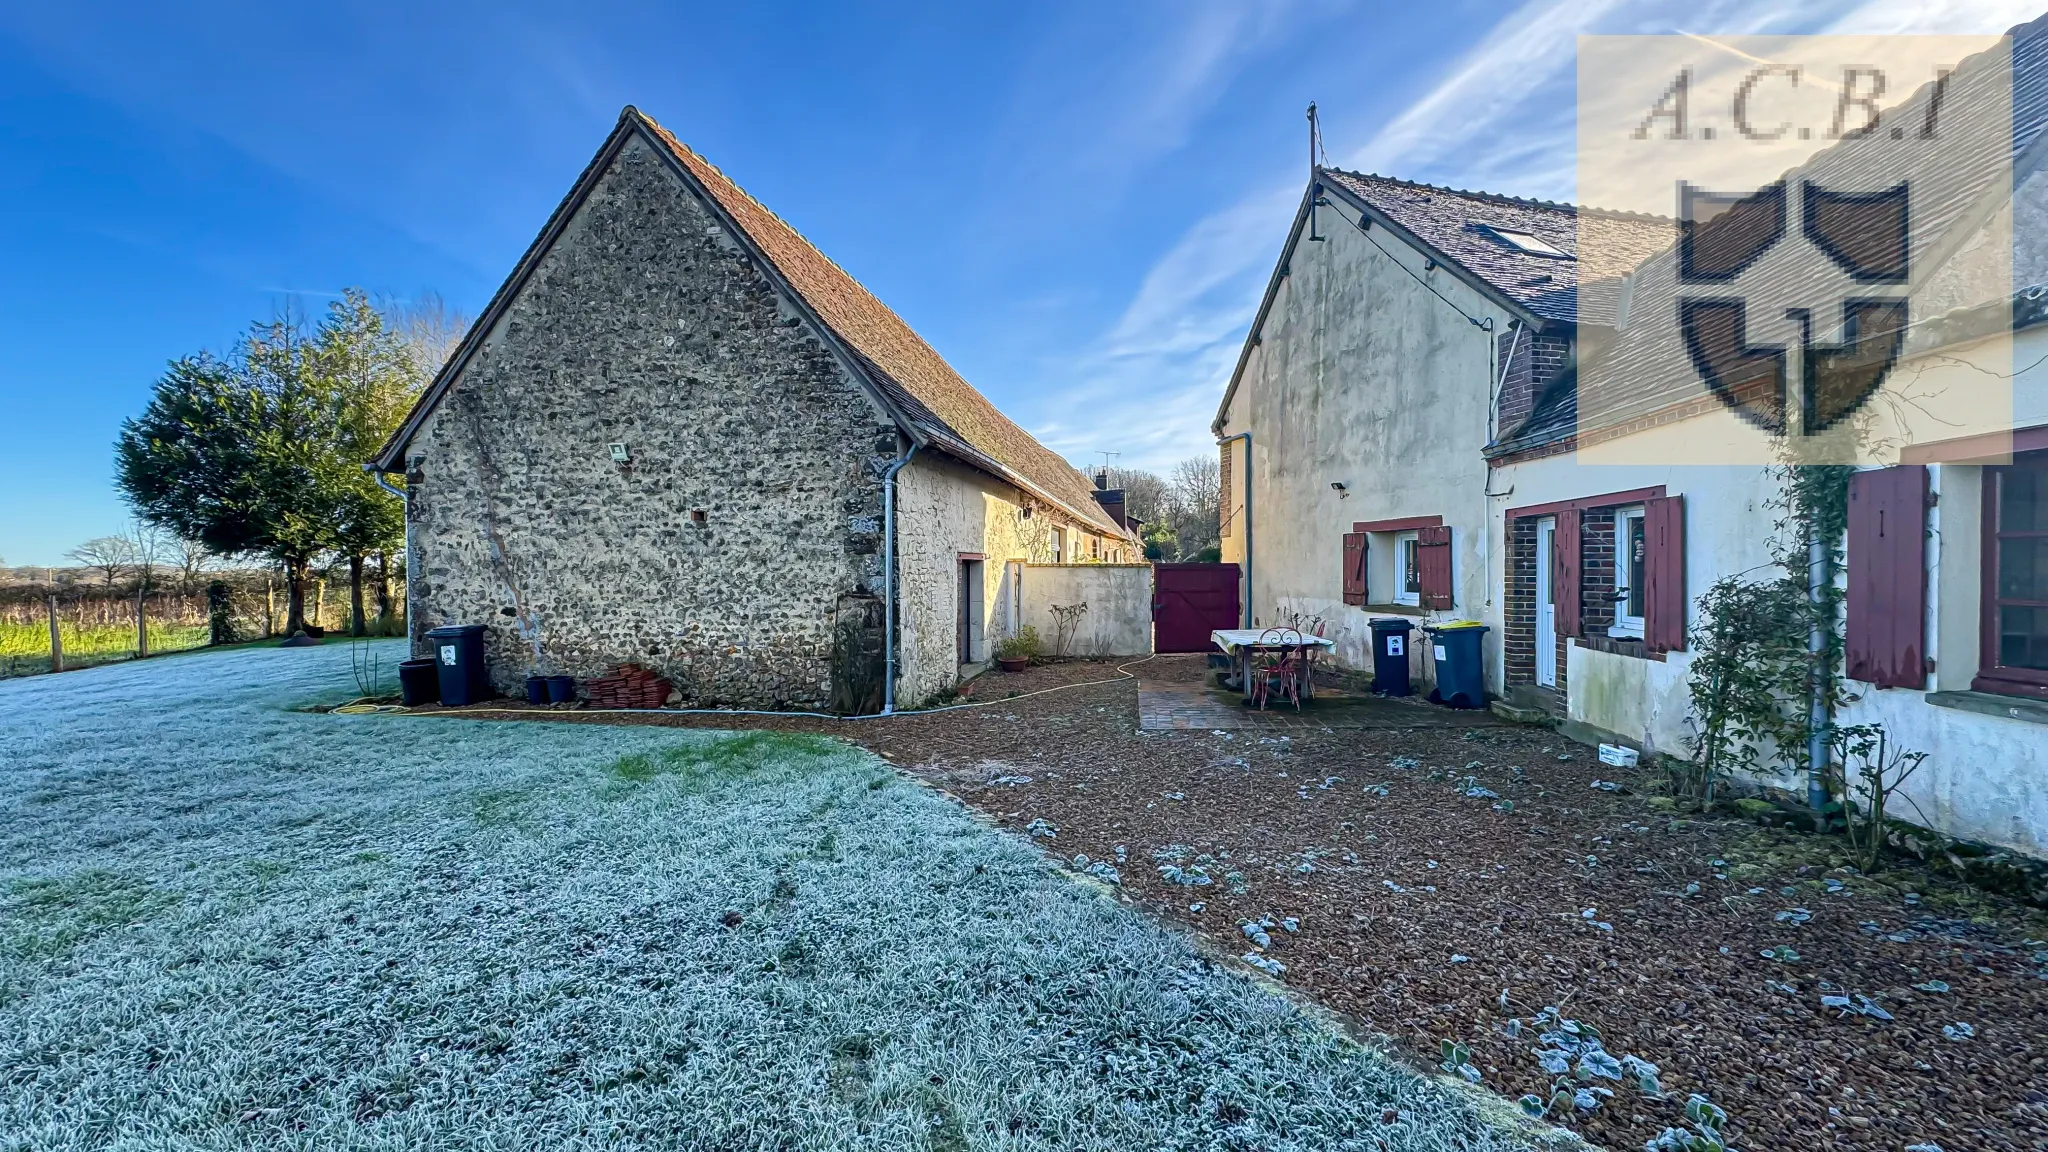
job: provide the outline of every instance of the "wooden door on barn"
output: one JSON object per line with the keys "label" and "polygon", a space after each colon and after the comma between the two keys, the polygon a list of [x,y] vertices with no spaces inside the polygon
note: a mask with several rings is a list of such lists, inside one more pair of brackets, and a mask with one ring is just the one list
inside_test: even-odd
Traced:
{"label": "wooden door on barn", "polygon": [[1237,627],[1239,619],[1239,567],[1235,564],[1184,564],[1155,564],[1153,614],[1155,652],[1209,652],[1213,647],[1210,638],[1211,631]]}

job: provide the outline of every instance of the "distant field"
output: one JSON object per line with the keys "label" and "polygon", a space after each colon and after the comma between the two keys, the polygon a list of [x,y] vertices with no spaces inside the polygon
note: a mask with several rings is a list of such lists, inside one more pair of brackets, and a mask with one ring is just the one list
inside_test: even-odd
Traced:
{"label": "distant field", "polygon": [[[135,647],[135,628],[126,624],[81,626],[60,622],[60,631],[67,668],[131,658]],[[16,624],[0,622],[0,678],[42,673],[50,671],[49,635],[47,624]],[[204,646],[209,636],[206,625],[152,625],[148,634],[152,652],[168,652]]]}

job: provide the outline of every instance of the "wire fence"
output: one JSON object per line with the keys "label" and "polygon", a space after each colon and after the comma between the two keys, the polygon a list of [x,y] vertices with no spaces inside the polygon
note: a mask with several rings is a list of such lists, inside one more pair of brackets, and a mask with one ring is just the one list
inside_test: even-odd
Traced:
{"label": "wire fence", "polygon": [[[195,586],[154,589],[139,595],[135,588],[19,585],[0,587],[0,679],[57,671],[52,653],[61,653],[62,671],[205,647],[215,642],[234,643],[281,637],[286,618],[287,595],[282,580],[270,573],[223,573]],[[350,620],[349,591],[346,582],[317,579],[309,583],[305,613],[308,625],[345,633]],[[391,610],[380,622],[371,603],[371,629],[382,634],[403,634],[404,605],[400,585],[392,590]]]}

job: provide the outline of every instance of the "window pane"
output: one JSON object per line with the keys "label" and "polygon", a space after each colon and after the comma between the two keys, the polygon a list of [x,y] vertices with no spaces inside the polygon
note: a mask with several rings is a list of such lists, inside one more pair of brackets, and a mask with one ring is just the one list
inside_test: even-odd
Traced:
{"label": "window pane", "polygon": [[1999,470],[1999,530],[2007,532],[2048,530],[2048,471],[2029,468],[2011,468]]}
{"label": "window pane", "polygon": [[2001,666],[2048,670],[2048,609],[2017,607],[2004,607],[1999,610],[1998,662]]}
{"label": "window pane", "polygon": [[1998,544],[1998,597],[2005,600],[2048,600],[2048,538],[2001,539]]}
{"label": "window pane", "polygon": [[1646,553],[1645,520],[1640,515],[1627,518],[1628,594],[1625,615],[1638,618],[1644,615],[1644,597]]}
{"label": "window pane", "polygon": [[1407,593],[1419,594],[1419,542],[1414,539],[1403,540],[1401,547],[1404,573],[1403,580],[1403,590]]}

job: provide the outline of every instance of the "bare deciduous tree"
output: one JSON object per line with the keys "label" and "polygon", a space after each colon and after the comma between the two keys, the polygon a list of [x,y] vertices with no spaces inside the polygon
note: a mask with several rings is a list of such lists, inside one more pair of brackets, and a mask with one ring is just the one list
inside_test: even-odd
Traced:
{"label": "bare deciduous tree", "polygon": [[1201,456],[1179,461],[1166,476],[1136,468],[1106,468],[1109,487],[1124,489],[1127,514],[1145,523],[1144,535],[1149,545],[1157,546],[1160,560],[1193,561],[1219,543],[1219,467],[1215,457]]}
{"label": "bare deciduous tree", "polygon": [[443,365],[466,333],[471,321],[466,315],[450,307],[438,293],[429,291],[406,301],[381,296],[376,303],[377,310],[383,314],[387,327],[401,338],[424,379],[431,379]]}
{"label": "bare deciduous tree", "polygon": [[166,563],[177,568],[179,588],[182,594],[191,595],[199,584],[199,576],[219,559],[218,555],[197,540],[173,537],[166,551]]}
{"label": "bare deciduous tree", "polygon": [[1140,469],[1111,467],[1106,469],[1108,486],[1112,488],[1120,488],[1124,491],[1126,512],[1130,517],[1149,523],[1158,523],[1164,518],[1169,498],[1166,482],[1156,473]]}
{"label": "bare deciduous tree", "polygon": [[103,536],[86,541],[66,554],[81,565],[98,572],[109,590],[134,566],[137,557],[134,542],[124,536]]}
{"label": "bare deciduous tree", "polygon": [[130,544],[132,560],[140,591],[147,592],[154,587],[156,568],[168,559],[171,549],[171,537],[163,530],[150,522],[138,518],[132,522],[126,537]]}
{"label": "bare deciduous tree", "polygon": [[1168,487],[1173,497],[1174,527],[1181,558],[1191,559],[1220,542],[1220,479],[1218,459],[1211,454],[1184,459],[1175,465],[1167,480]]}

